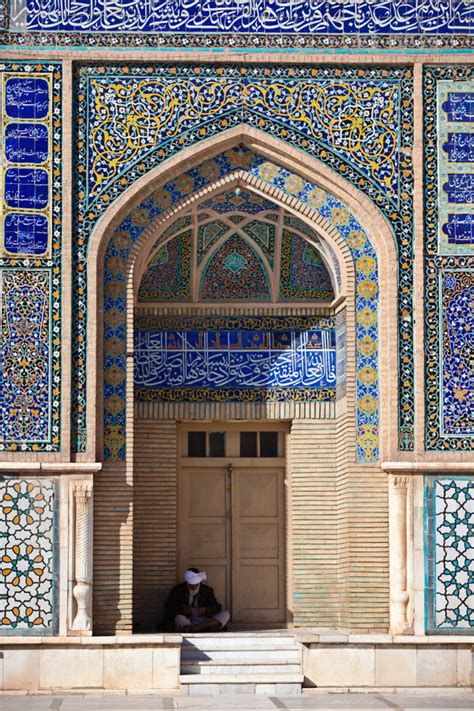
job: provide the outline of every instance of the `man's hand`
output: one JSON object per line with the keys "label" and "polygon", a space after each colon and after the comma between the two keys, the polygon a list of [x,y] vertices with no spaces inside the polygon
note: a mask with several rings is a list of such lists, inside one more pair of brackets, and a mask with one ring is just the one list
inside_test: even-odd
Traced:
{"label": "man's hand", "polygon": [[187,606],[183,606],[183,613],[184,615],[188,615],[192,612],[192,608],[191,607],[186,605]]}
{"label": "man's hand", "polygon": [[206,614],[207,608],[205,607],[199,607],[201,608],[197,608],[196,613],[200,616],[205,616]]}

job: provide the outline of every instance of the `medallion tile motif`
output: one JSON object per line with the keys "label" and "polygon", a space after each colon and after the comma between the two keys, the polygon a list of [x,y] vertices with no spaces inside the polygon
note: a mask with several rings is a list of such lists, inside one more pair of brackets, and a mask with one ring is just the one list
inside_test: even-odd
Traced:
{"label": "medallion tile motif", "polygon": [[427,567],[426,571],[427,593],[427,631],[462,633],[471,633],[474,626],[474,607],[472,601],[474,594],[473,548],[474,510],[474,481],[464,478],[437,478],[427,477],[425,499],[427,523]]}
{"label": "medallion tile motif", "polygon": [[4,634],[35,634],[56,633],[57,596],[57,579],[56,564],[58,533],[55,515],[55,483],[46,479],[38,480],[7,479],[0,482],[0,537],[2,541],[2,555],[0,563],[0,628]]}
{"label": "medallion tile motif", "polygon": [[[82,66],[77,74],[78,104],[77,160],[79,173],[77,212],[80,221],[75,237],[75,313],[87,312],[85,285],[86,251],[91,229],[110,202],[138,177],[184,148],[228,129],[243,121],[315,156],[367,194],[378,206],[390,222],[398,243],[400,262],[399,304],[400,354],[399,384],[400,392],[400,449],[411,450],[413,445],[413,374],[412,303],[412,138],[411,71],[405,67],[346,67],[339,69],[324,67],[221,67],[191,65],[176,67],[130,65],[122,68],[115,66]],[[132,140],[129,148],[118,148],[118,155],[103,163],[94,151],[102,146],[108,121],[107,104],[115,111],[121,106],[127,106],[132,92],[139,89],[140,97],[131,113],[144,110],[139,133],[150,117],[149,93],[161,102],[163,123],[149,120],[143,150]],[[191,171],[174,182],[173,191],[161,190],[157,199],[163,209],[190,192],[235,169],[249,167],[249,152],[226,151],[222,159],[204,162],[200,172]],[[86,404],[82,396],[85,380],[85,365],[76,366],[75,381],[78,385],[73,429],[77,431],[79,450],[84,448]],[[86,334],[75,345],[74,361],[85,364]],[[97,137],[89,144],[89,110],[96,117]],[[171,90],[184,100],[172,106],[166,98]],[[345,135],[345,116],[354,128],[353,141]],[[124,88],[124,95],[115,102],[111,99],[119,86]],[[140,215],[135,211],[132,233],[139,229]],[[293,195],[298,182],[295,176],[294,186],[291,181],[285,189]],[[87,180],[95,193],[91,202],[88,198]],[[129,137],[129,129],[125,126],[122,138]],[[300,111],[296,111],[296,100],[300,101]],[[314,136],[315,125],[321,126]],[[367,130],[373,140],[367,140]]]}

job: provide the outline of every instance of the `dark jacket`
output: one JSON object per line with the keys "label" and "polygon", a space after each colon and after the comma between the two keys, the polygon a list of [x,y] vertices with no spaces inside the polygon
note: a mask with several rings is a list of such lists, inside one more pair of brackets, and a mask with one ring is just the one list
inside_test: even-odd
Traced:
{"label": "dark jacket", "polygon": [[[177,615],[184,614],[184,608],[189,605],[189,589],[185,582],[174,587],[170,593],[164,607],[164,611],[163,630],[174,630],[174,620]],[[205,607],[205,616],[210,618],[221,611],[222,607],[216,600],[213,589],[205,584],[201,583],[197,597],[196,607]]]}

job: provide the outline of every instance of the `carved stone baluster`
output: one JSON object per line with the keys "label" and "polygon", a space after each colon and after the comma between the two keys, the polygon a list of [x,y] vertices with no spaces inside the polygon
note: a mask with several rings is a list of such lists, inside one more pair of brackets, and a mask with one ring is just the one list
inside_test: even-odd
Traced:
{"label": "carved stone baluster", "polygon": [[409,626],[407,618],[407,606],[409,598],[407,587],[407,498],[409,478],[391,474],[389,482],[389,532],[390,554],[390,632],[395,635],[408,631]]}
{"label": "carved stone baluster", "polygon": [[77,611],[71,628],[75,631],[92,631],[91,603],[92,591],[92,481],[81,481],[76,483],[73,490],[75,505],[75,583],[73,589],[73,593],[77,606]]}

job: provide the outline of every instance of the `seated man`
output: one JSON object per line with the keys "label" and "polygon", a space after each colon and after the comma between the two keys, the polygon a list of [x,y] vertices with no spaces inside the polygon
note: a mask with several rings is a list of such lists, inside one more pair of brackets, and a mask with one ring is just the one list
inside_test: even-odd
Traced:
{"label": "seated man", "polygon": [[172,589],[164,608],[165,617],[164,624],[165,629],[174,629],[178,632],[193,632],[216,631],[221,630],[229,622],[230,614],[226,611],[222,611],[222,607],[216,600],[213,589],[202,582],[207,579],[207,574],[195,568],[189,568],[184,575],[185,581]]}

